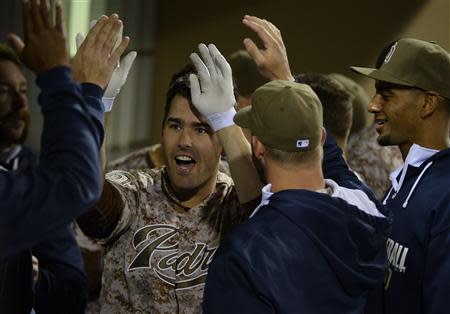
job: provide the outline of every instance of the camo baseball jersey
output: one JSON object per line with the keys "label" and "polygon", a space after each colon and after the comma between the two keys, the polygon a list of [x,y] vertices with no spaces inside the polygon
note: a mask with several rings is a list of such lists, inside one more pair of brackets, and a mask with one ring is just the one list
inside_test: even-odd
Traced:
{"label": "camo baseball jersey", "polygon": [[374,125],[351,136],[345,150],[346,150],[347,161],[350,168],[361,176],[363,181],[373,190],[379,200],[384,196],[384,194],[391,183],[389,177],[391,172],[403,164],[402,157],[398,147],[390,146],[381,146],[376,142],[377,134]]}
{"label": "camo baseball jersey", "polygon": [[108,171],[119,170],[141,169],[148,168],[153,168],[158,167],[163,165],[163,157],[161,151],[161,144],[157,144],[151,146],[142,148],[132,152],[124,156],[109,163],[107,166]]}
{"label": "camo baseball jersey", "polygon": [[183,208],[171,191],[167,183],[167,176],[165,168],[114,172],[107,173],[106,179],[120,192],[124,204],[123,213],[115,229],[107,239],[102,240],[104,247],[104,270],[101,297],[101,313],[200,313],[208,266],[219,244],[220,239],[237,223],[248,215],[239,204],[231,178],[219,172],[217,180],[216,191],[207,199],[199,205],[191,209]]}

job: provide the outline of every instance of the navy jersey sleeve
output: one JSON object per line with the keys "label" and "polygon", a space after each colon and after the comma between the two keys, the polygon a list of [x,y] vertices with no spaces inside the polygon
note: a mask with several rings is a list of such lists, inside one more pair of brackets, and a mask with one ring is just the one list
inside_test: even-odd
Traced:
{"label": "navy jersey sleeve", "polygon": [[423,293],[424,313],[429,314],[443,314],[449,312],[448,299],[450,295],[450,195],[443,200],[435,215],[433,224],[430,231],[430,239],[428,244],[423,284]]}
{"label": "navy jersey sleeve", "polygon": [[94,205],[100,196],[101,172],[99,151],[103,140],[101,88],[92,84],[84,94],[81,86],[72,79],[70,68],[62,66],[52,69],[38,76],[37,83],[41,89],[39,100],[44,118],[39,165],[22,172],[0,172],[0,259],[13,255],[42,241],[54,230],[68,223],[88,208]]}

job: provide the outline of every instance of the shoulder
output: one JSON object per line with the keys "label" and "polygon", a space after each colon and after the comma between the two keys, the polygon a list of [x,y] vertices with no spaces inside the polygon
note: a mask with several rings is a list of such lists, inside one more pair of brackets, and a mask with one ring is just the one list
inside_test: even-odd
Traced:
{"label": "shoulder", "polygon": [[137,169],[146,168],[151,168],[151,165],[148,164],[150,158],[150,154],[152,150],[152,147],[145,147],[138,150],[132,152],[128,154],[109,163],[107,167],[110,170],[118,169],[123,170]]}
{"label": "shoulder", "polygon": [[162,168],[158,169],[146,169],[126,171],[122,170],[114,170],[106,174],[105,179],[114,185],[133,190],[138,191],[136,190],[147,189],[150,187],[160,186],[161,179],[162,173]]}

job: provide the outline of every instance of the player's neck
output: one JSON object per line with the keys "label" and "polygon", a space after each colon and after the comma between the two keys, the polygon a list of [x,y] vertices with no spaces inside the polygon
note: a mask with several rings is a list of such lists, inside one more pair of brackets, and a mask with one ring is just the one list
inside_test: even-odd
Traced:
{"label": "player's neck", "polygon": [[275,193],[283,190],[292,189],[303,189],[315,191],[323,189],[325,185],[321,165],[318,164],[313,166],[289,168],[268,165],[267,172],[267,181],[272,184],[271,191]]}
{"label": "player's neck", "polygon": [[210,196],[215,190],[217,178],[215,176],[214,179],[209,180],[202,185],[194,189],[187,190],[179,189],[174,189],[175,194],[180,202],[181,205],[185,208],[192,208],[197,206]]}

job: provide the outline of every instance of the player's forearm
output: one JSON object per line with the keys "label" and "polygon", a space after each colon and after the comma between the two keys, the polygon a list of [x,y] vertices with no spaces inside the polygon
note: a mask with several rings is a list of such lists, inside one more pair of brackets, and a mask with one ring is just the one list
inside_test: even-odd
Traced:
{"label": "player's forearm", "polygon": [[122,200],[118,192],[109,182],[105,180],[103,185],[103,189],[100,201],[93,207],[77,219],[78,224],[83,233],[89,237],[101,239],[106,238],[112,233],[118,222],[122,213],[123,205]]}
{"label": "player's forearm", "polygon": [[230,166],[230,171],[237,190],[239,201],[243,204],[258,198],[261,193],[262,183],[252,160],[252,153],[250,145],[244,136],[241,128],[235,125],[219,130],[217,134],[221,141]]}

